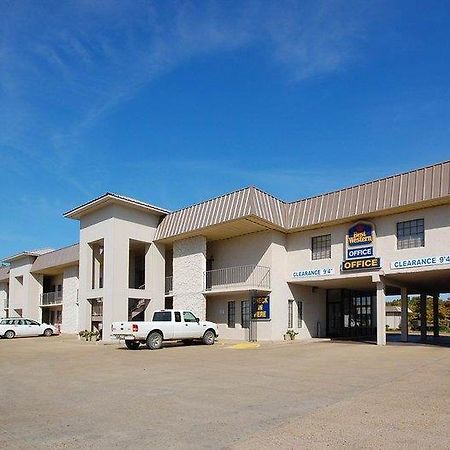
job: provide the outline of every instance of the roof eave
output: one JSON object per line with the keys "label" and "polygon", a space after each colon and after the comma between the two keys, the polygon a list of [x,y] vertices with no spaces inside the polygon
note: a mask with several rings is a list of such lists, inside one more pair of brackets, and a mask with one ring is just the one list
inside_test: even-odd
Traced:
{"label": "roof eave", "polygon": [[169,211],[137,200],[124,198],[111,193],[105,193],[105,194],[64,213],[63,216],[67,218],[78,220],[83,216],[92,211],[94,211],[109,203],[115,203],[125,205],[137,209],[145,210],[161,216],[165,216],[171,212]]}

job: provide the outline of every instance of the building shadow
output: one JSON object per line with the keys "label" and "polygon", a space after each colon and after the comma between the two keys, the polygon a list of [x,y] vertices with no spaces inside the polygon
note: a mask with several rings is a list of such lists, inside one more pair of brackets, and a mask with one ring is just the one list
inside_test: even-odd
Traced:
{"label": "building shadow", "polygon": [[401,333],[387,333],[387,343],[397,345],[406,345],[411,344],[430,345],[446,347],[450,347],[450,336],[447,335],[436,337],[432,335],[428,335],[426,341],[422,341],[420,335],[413,334],[408,336],[408,342],[401,342]]}

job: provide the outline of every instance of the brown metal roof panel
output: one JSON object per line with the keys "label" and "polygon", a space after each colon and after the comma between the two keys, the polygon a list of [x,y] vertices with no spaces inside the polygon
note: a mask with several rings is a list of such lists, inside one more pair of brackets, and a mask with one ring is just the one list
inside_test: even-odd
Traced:
{"label": "brown metal roof panel", "polygon": [[445,196],[450,194],[450,163],[444,163],[442,166],[441,176],[440,195],[441,196]]}
{"label": "brown metal roof panel", "polygon": [[10,270],[8,266],[4,267],[0,267],[0,282],[10,281],[9,280],[9,270]]}
{"label": "brown metal roof panel", "polygon": [[432,167],[428,167],[424,169],[425,174],[424,177],[424,200],[427,200],[432,198],[432,178],[433,174]]}
{"label": "brown metal roof panel", "polygon": [[442,164],[434,166],[433,167],[433,179],[431,191],[432,198],[436,198],[439,197],[440,193],[440,186],[442,179]]}
{"label": "brown metal roof panel", "polygon": [[31,268],[31,272],[37,272],[46,269],[54,267],[63,266],[67,266],[73,264],[78,264],[79,258],[79,243],[74,245],[49,252],[37,257],[33,264]]}

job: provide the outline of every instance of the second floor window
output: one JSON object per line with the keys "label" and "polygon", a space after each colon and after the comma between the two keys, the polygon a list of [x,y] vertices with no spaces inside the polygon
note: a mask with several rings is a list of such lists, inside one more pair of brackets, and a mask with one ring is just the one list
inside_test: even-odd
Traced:
{"label": "second floor window", "polygon": [[326,235],[318,236],[312,238],[312,260],[317,260],[322,259],[331,258],[331,233]]}
{"label": "second floor window", "polygon": [[425,244],[424,223],[424,219],[417,219],[413,220],[402,222],[397,223],[397,249],[404,249],[418,247],[423,247]]}

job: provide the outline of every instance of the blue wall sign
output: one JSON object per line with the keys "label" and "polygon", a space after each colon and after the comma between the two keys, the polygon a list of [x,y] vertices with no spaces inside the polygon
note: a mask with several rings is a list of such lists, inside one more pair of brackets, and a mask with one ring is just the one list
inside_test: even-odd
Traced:
{"label": "blue wall sign", "polygon": [[265,296],[263,297],[254,297],[252,300],[252,319],[259,320],[270,319],[270,296]]}
{"label": "blue wall sign", "polygon": [[352,248],[348,249],[347,252],[347,259],[371,257],[374,255],[373,247],[371,245],[370,247]]}

